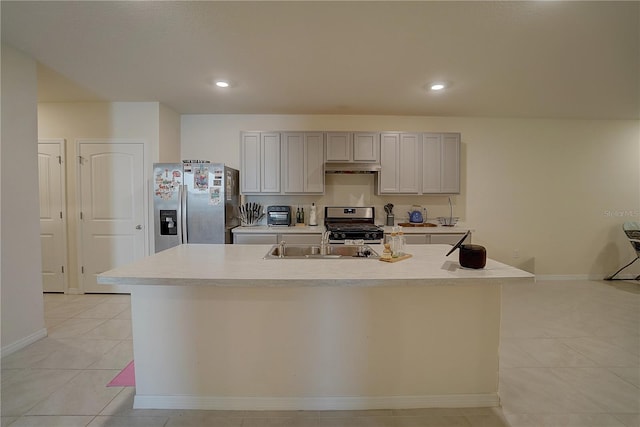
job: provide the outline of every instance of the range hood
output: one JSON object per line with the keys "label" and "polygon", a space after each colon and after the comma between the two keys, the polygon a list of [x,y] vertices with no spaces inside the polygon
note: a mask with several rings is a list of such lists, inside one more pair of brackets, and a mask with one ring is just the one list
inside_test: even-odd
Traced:
{"label": "range hood", "polygon": [[325,163],[325,173],[340,174],[373,173],[379,172],[381,169],[381,165],[378,163]]}

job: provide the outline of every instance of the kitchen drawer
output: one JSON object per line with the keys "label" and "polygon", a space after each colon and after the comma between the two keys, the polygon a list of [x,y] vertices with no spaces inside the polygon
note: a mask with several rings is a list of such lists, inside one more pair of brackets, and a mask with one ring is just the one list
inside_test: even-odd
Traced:
{"label": "kitchen drawer", "polygon": [[405,240],[407,245],[414,244],[425,244],[429,243],[429,236],[425,234],[404,234]]}
{"label": "kitchen drawer", "polygon": [[322,235],[320,234],[306,234],[282,233],[278,235],[278,242],[284,240],[288,244],[320,244]]}
{"label": "kitchen drawer", "polygon": [[269,234],[234,234],[234,244],[276,244],[278,241],[278,235],[271,233]]}
{"label": "kitchen drawer", "polygon": [[464,233],[459,234],[432,234],[430,244],[448,244],[453,245],[459,241],[464,235]]}

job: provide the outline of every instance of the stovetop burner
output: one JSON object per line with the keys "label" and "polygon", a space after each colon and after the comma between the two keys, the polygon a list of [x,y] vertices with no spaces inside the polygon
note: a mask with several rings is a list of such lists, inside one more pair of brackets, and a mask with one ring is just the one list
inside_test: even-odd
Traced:
{"label": "stovetop burner", "polygon": [[375,225],[375,211],[373,207],[325,207],[325,224],[326,228],[330,233],[330,242],[337,243],[342,243],[346,240],[365,240],[370,243],[379,243],[383,240],[384,233],[383,229]]}

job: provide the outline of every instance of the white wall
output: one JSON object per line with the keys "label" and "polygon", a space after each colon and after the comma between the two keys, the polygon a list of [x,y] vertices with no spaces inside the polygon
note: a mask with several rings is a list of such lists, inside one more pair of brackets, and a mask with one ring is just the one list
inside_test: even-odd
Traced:
{"label": "white wall", "polygon": [[34,60],[3,44],[1,55],[1,84],[2,88],[1,107],[1,201],[1,279],[1,344],[3,357],[46,335],[44,320],[41,269],[38,181],[37,144],[37,85],[36,64]]}
{"label": "white wall", "polygon": [[[166,156],[176,156],[179,151],[179,115],[170,109],[155,102],[118,102],[114,103],[38,103],[38,139],[64,138],[67,144],[66,159],[67,189],[66,190],[68,219],[68,245],[69,275],[68,280],[70,293],[82,292],[78,275],[78,240],[79,226],[77,214],[79,210],[77,195],[78,178],[77,173],[77,140],[82,139],[133,139],[143,141],[145,149],[145,176],[150,177],[152,172],[152,164],[160,158],[162,149],[167,151]],[[146,230],[152,229],[152,217],[149,211]],[[152,236],[148,236],[149,248],[153,247]],[[166,124],[162,125],[161,119],[167,120]],[[162,138],[163,146],[159,145]]]}
{"label": "white wall", "polygon": [[[453,197],[454,213],[475,229],[473,241],[485,246],[490,257],[544,276],[589,277],[600,278],[612,273],[635,256],[621,228],[624,221],[640,221],[640,121],[458,118],[405,117],[398,116],[184,115],[181,127],[182,158],[203,158],[226,163],[239,169],[239,135],[241,130],[353,130],[462,132],[462,175],[461,194]],[[427,206],[429,217],[448,215],[447,198],[442,196],[375,196],[372,176],[327,176],[326,194],[321,197],[254,197],[250,199],[266,204],[280,203],[294,205],[350,203],[359,199],[380,209],[387,201],[399,206],[397,212],[402,213],[413,203]]]}

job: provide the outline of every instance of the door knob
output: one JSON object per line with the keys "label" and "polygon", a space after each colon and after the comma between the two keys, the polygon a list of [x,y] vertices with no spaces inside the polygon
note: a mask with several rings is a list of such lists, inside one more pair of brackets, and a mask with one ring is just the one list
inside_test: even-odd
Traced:
{"label": "door knob", "polygon": [[142,230],[143,226],[139,224],[135,227],[137,230]]}

